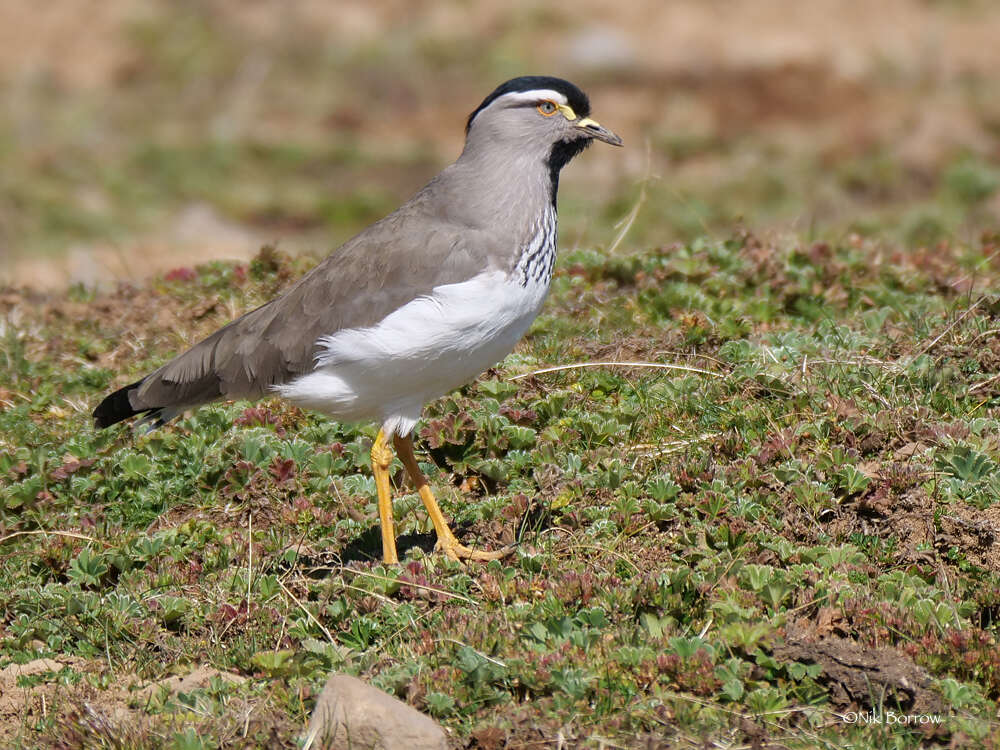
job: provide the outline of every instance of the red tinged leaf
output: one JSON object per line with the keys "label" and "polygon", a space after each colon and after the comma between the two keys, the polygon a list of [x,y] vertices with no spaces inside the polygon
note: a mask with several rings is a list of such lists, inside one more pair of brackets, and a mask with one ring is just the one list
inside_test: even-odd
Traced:
{"label": "red tinged leaf", "polygon": [[186,267],[181,267],[170,270],[166,273],[164,277],[166,281],[177,282],[191,282],[197,278],[197,274],[192,268]]}
{"label": "red tinged leaf", "polygon": [[227,603],[220,606],[215,615],[215,619],[223,624],[227,624],[237,620],[240,616],[240,612],[232,605]]}
{"label": "red tinged leaf", "polygon": [[279,485],[294,478],[296,474],[296,466],[293,459],[282,459],[277,457],[273,459],[269,468],[271,474]]}
{"label": "red tinged leaf", "polygon": [[91,466],[95,461],[95,459],[74,460],[72,459],[66,461],[59,467],[54,470],[51,474],[51,478],[57,481],[61,481],[67,478],[81,469]]}
{"label": "red tinged leaf", "polygon": [[265,407],[252,407],[244,410],[241,416],[234,421],[235,424],[241,426],[252,426],[273,427],[276,435],[282,438],[285,434],[285,430],[279,416],[275,414],[269,409]]}
{"label": "red tinged leaf", "polygon": [[465,445],[467,441],[467,435],[475,433],[475,424],[467,413],[463,412],[458,414],[449,414],[440,419],[430,420],[420,433],[421,437],[426,440],[428,445],[433,449],[439,448],[446,444],[459,445]]}
{"label": "red tinged leaf", "polygon": [[499,414],[508,418],[511,422],[521,425],[528,425],[537,421],[538,417],[537,413],[533,410],[529,409],[520,409],[504,404],[499,408]]}

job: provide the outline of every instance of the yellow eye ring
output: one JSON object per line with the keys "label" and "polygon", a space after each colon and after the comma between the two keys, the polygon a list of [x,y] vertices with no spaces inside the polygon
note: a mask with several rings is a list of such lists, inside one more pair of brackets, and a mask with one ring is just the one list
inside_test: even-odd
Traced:
{"label": "yellow eye ring", "polygon": [[537,105],[537,109],[542,115],[548,117],[554,115],[558,110],[558,106],[552,101],[546,100]]}

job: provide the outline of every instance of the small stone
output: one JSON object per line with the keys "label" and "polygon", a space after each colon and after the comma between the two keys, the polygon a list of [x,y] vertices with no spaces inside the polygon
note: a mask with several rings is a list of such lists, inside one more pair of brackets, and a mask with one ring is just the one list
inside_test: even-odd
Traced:
{"label": "small stone", "polygon": [[446,750],[448,746],[444,730],[431,719],[408,705],[352,676],[337,673],[329,678],[318,699],[304,741],[304,747],[313,750],[394,750],[400,748],[408,750]]}

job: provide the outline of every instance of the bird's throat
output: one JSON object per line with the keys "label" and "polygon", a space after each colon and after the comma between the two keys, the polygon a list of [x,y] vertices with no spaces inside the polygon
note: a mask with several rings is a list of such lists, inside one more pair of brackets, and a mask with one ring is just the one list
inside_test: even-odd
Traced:
{"label": "bird's throat", "polygon": [[591,141],[585,138],[559,141],[554,144],[550,152],[547,163],[550,180],[550,200],[554,208],[557,204],[557,196],[560,172],[573,158],[587,148]]}

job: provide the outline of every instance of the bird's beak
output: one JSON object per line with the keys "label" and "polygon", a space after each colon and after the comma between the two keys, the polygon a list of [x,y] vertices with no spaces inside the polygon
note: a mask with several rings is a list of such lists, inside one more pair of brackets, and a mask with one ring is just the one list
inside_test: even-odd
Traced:
{"label": "bird's beak", "polygon": [[574,126],[584,131],[588,136],[615,146],[623,146],[623,141],[619,136],[607,129],[591,118],[587,117],[575,122]]}

